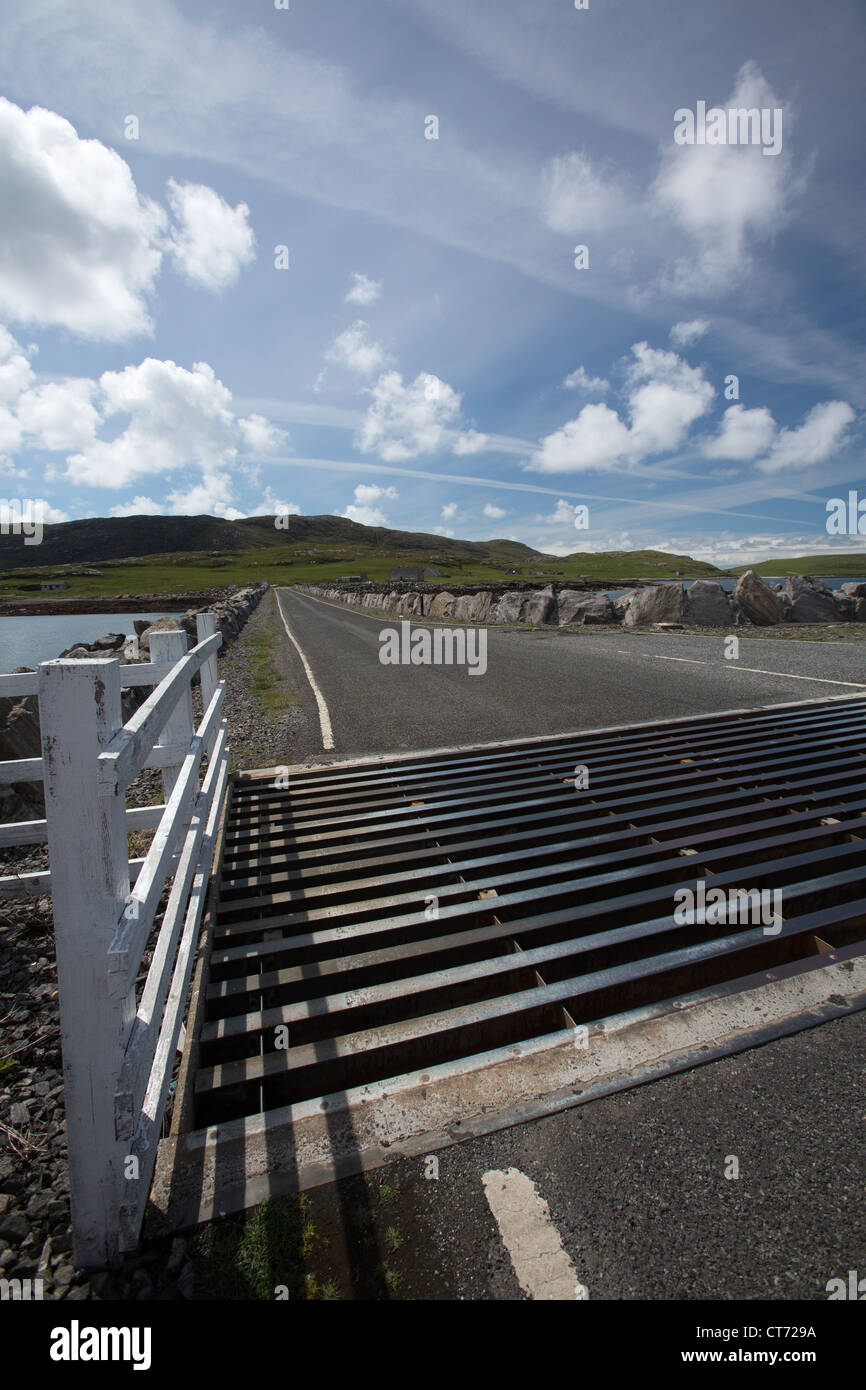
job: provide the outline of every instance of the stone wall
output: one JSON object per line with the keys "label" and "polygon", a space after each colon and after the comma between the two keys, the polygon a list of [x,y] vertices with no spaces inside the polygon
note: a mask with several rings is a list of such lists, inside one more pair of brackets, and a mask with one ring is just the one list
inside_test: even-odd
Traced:
{"label": "stone wall", "polygon": [[820,579],[795,575],[773,589],[753,571],[746,572],[730,593],[714,580],[697,580],[687,588],[682,584],[636,586],[614,600],[606,590],[559,588],[550,585],[536,590],[488,589],[454,591],[432,586],[352,585],[296,585],[303,592],[365,611],[401,618],[452,620],[484,624],[524,624],[536,626],[569,626],[593,624],[622,624],[626,629],[659,625],[715,627],[767,626],[779,623],[838,621],[866,621],[866,584],[852,582],[833,592]]}
{"label": "stone wall", "polygon": [[217,630],[223,633],[226,645],[236,638],[269,587],[267,583],[260,583],[243,588],[226,598],[221,599],[202,608],[190,608],[186,613],[158,620],[153,625],[141,620],[136,620],[135,626],[139,639],[139,647],[142,655],[147,659],[149,652],[149,632],[154,631],[182,628],[187,632],[192,647],[196,641],[196,618],[199,613],[214,613],[216,621]]}

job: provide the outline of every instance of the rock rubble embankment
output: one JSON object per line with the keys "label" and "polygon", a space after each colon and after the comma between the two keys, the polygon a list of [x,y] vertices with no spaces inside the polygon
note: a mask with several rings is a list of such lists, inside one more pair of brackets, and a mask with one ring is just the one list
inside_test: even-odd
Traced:
{"label": "rock rubble embankment", "polygon": [[848,582],[834,592],[819,578],[795,575],[773,588],[752,570],[742,575],[732,593],[713,580],[698,580],[688,586],[681,583],[638,585],[617,596],[596,588],[546,588],[522,591],[510,588],[451,591],[427,585],[414,587],[366,584],[297,585],[302,592],[361,610],[403,618],[451,620],[485,624],[523,624],[535,626],[621,625],[627,628],[653,627],[657,625],[687,627],[771,626],[779,623],[866,622],[866,583]]}

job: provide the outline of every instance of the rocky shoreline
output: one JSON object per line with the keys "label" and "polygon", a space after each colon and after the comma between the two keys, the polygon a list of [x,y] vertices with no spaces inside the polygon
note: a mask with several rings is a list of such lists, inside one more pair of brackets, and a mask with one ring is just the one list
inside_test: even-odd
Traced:
{"label": "rocky shoreline", "polygon": [[232,591],[222,586],[197,592],[180,592],[176,591],[92,597],[46,597],[0,602],[0,617],[31,616],[58,616],[106,613],[133,613],[163,609],[169,612],[188,612],[196,604],[202,607],[215,605],[225,600]]}

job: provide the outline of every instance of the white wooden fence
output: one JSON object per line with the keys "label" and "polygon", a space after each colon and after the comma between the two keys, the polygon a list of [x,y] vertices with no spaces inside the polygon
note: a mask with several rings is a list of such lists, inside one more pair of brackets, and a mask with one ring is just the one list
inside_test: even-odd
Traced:
{"label": "white wooden fence", "polygon": [[[0,782],[44,781],[45,819],[0,826],[0,845],[48,844],[50,872],[0,877],[0,897],[51,893],[56,942],[74,1256],[80,1266],[100,1266],[137,1243],[149,1191],[176,1052],[183,1044],[183,1020],[214,848],[228,779],[227,725],[221,714],[226,684],[217,680],[216,654],[223,640],[210,613],[197,617],[197,644],[190,652],[184,631],[155,632],[150,639],[152,663],[122,666],[117,658],[43,662],[37,673],[0,676],[0,695],[38,695],[43,757],[0,763]],[[126,788],[144,766],[162,769],[164,802],[152,807],[126,809]],[[121,688],[153,684],[154,690],[125,725],[122,717]],[[129,859],[128,832],[148,828],[156,832],[145,857]],[[195,729],[190,682],[200,672],[204,717]],[[138,994],[139,972],[146,947],[153,953]],[[157,908],[169,877],[171,891],[157,927]],[[200,785],[200,765],[205,754],[208,768]]]}

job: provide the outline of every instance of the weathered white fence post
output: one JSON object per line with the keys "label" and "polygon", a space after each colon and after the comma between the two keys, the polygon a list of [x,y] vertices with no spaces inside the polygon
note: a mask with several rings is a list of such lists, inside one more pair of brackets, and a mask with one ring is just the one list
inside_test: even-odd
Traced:
{"label": "weathered white fence post", "polygon": [[[166,803],[174,787],[190,741],[195,731],[191,690],[188,685],[182,692],[158,740],[159,745],[180,745],[183,751],[178,754],[176,763],[162,768],[164,796]],[[152,632],[150,639],[151,658],[155,663],[175,665],[187,652],[188,646],[186,631],[180,629]]]}
{"label": "weathered white fence post", "polygon": [[124,791],[108,797],[97,786],[98,754],[123,725],[119,663],[115,658],[87,661],[52,661],[39,666],[39,696],[47,833],[50,861],[60,1009],[69,1171],[76,1265],[104,1265],[117,1250],[118,1215],[124,1186],[124,1146],[115,1139],[114,1094],[125,1042],[135,1013],[134,991],[115,999],[109,993],[107,955],[130,889]]}
{"label": "weathered white fence post", "polygon": [[[200,672],[203,709],[207,709],[216,689],[218,681],[217,656],[214,652],[202,666]],[[196,615],[197,641],[202,641],[216,632],[216,617],[211,611]]]}

